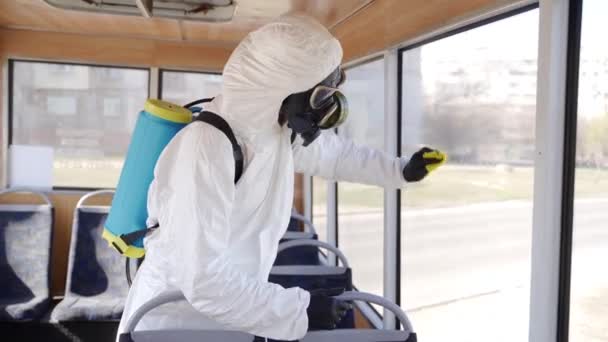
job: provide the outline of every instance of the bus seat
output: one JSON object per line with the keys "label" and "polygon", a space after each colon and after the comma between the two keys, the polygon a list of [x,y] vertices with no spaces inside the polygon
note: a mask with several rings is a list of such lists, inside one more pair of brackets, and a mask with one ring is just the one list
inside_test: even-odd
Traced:
{"label": "bus seat", "polygon": [[[306,246],[298,246],[277,253],[277,256],[274,263],[275,266],[292,265],[320,265],[319,250],[317,246],[304,245]],[[305,239],[312,240],[317,240],[318,238],[315,233],[307,232],[301,232],[287,231],[281,239],[280,244],[288,241]]]}
{"label": "bus seat", "polygon": [[300,226],[300,222],[296,219],[292,217],[291,217],[289,222],[287,231],[290,232],[299,232],[301,231]]}
{"label": "bus seat", "polygon": [[301,214],[293,207],[288,227],[288,231],[299,232],[303,230],[300,227],[300,223],[304,225],[305,231],[310,231],[308,232],[316,233],[315,227],[309,219],[305,216]]}
{"label": "bus seat", "polygon": [[22,190],[5,190],[0,192],[0,195],[17,192],[37,195],[44,199],[47,204],[0,204],[0,320],[12,321],[17,320],[31,320],[38,319],[46,313],[51,302],[50,295],[50,263],[53,228],[53,208],[51,202],[44,194]]}
{"label": "bus seat", "polygon": [[102,236],[104,224],[109,212],[109,206],[93,206],[83,205],[86,200],[99,195],[114,194],[109,189],[90,193],[82,197],[75,208],[69,256],[68,270],[65,295],[64,299],[56,306],[51,315],[51,321],[77,321],[118,320],[121,316],[128,291],[128,286],[124,271],[124,258],[109,246]]}
{"label": "bus seat", "polygon": [[299,342],[334,342],[338,341],[361,342],[417,342],[417,336],[406,313],[397,305],[384,298],[372,294],[357,292],[347,292],[337,297],[337,298],[348,301],[359,301],[373,304],[377,304],[393,312],[403,328],[403,330],[356,329],[341,329],[322,331],[314,331],[308,332]]}
{"label": "bus seat", "polygon": [[[263,341],[264,340],[245,333],[234,331],[182,330],[155,330],[147,331],[135,330],[140,320],[149,312],[165,304],[186,300],[180,290],[172,292],[164,293],[152,299],[137,309],[127,322],[125,326],[125,332],[118,339],[122,342],[147,342],[176,341],[185,342],[206,341],[249,342]],[[360,342],[416,342],[417,338],[407,315],[399,306],[381,297],[370,294],[350,291],[337,297],[346,301],[359,301],[381,305],[394,313],[404,330],[384,330],[341,328],[334,330],[308,332],[300,342],[335,342],[339,341]]]}
{"label": "bus seat", "polygon": [[183,301],[186,300],[181,291],[171,291],[159,295],[151,299],[138,308],[129,318],[125,325],[125,332],[119,338],[119,342],[160,342],[173,341],[188,342],[211,341],[234,342],[256,342],[262,340],[246,333],[235,331],[203,330],[166,330],[136,331],[135,329],[142,318],[149,312],[165,304]]}
{"label": "bus seat", "polygon": [[[343,253],[335,247],[327,243],[316,240],[299,239],[285,242],[279,245],[279,253],[289,249],[305,246],[311,246],[316,248],[323,248],[335,254],[342,263],[343,267],[324,265],[290,265],[274,266],[271,270],[269,278],[269,282],[278,284],[286,288],[299,287],[308,290],[337,288],[341,288],[347,291],[353,290],[352,279],[352,273],[347,260]],[[354,328],[354,312],[352,309],[344,318],[338,326],[340,328]]]}
{"label": "bus seat", "polygon": [[169,341],[190,342],[215,341],[222,342],[247,342],[266,341],[259,339],[256,340],[254,336],[242,332],[234,331],[206,330],[156,330],[152,331],[136,331],[131,334],[131,340],[124,339],[120,342],[165,342]]}
{"label": "bus seat", "polygon": [[[287,249],[278,253],[274,263],[275,266],[290,265],[320,265],[319,252],[318,248],[316,246],[306,245]],[[291,216],[289,226],[287,231],[279,242],[280,244],[291,240],[308,239],[318,240],[318,237],[316,231],[312,223],[305,217],[298,213],[294,209]],[[301,231],[299,227],[301,221],[307,229],[305,231]]]}

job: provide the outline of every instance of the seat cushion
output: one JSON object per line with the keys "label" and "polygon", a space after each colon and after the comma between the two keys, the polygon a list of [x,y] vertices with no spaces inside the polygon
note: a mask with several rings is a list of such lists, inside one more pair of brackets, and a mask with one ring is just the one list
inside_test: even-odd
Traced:
{"label": "seat cushion", "polygon": [[416,342],[416,336],[403,331],[391,330],[376,330],[366,329],[350,330],[352,329],[343,330],[337,329],[339,330],[327,331],[316,331],[310,332],[299,342],[333,342],[338,341],[361,342]]}
{"label": "seat cushion", "polygon": [[159,330],[157,331],[135,331],[132,336],[134,342],[165,342],[169,341],[190,342],[212,341],[225,342],[254,342],[254,336],[245,333],[233,331],[216,331],[194,330]]}
{"label": "seat cushion", "polygon": [[51,301],[48,296],[35,296],[37,297],[23,298],[4,298],[0,299],[0,320],[31,320],[39,318],[46,313]]}
{"label": "seat cushion", "polygon": [[124,307],[125,299],[121,297],[117,298],[110,295],[101,295],[92,297],[74,296],[67,296],[56,306],[51,315],[51,321],[86,320],[119,320],[122,314]]}

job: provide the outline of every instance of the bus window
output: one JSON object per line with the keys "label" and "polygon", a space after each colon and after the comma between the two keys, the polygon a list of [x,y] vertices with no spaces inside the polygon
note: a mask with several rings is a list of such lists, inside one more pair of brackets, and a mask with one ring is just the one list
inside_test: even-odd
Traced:
{"label": "bus window", "polygon": [[[340,249],[347,255],[354,270],[353,275],[354,285],[360,289],[379,295],[383,295],[383,231],[384,190],[378,187],[342,182],[338,186],[338,226],[339,232],[338,241]],[[384,150],[384,59],[378,59],[346,70],[346,81],[342,87],[344,93],[349,100],[349,119],[338,129],[339,135],[352,140],[357,144],[364,145],[380,150]]]}
{"label": "bus window", "polygon": [[218,74],[213,74],[194,72],[188,72],[161,70],[160,78],[161,82],[161,91],[160,95],[161,99],[180,105],[184,105],[195,100],[204,98],[213,97],[220,93],[221,89],[222,76]]}
{"label": "bus window", "polygon": [[112,188],[116,186],[133,127],[144,102],[148,96],[148,70],[13,60],[10,64],[13,83],[9,85],[12,98],[10,113],[12,117],[11,136],[11,144],[49,146],[53,148],[53,186],[63,188]]}
{"label": "bus window", "polygon": [[411,313],[419,334],[429,341],[444,341],[453,339],[455,332],[466,332],[468,341],[514,340],[525,341],[528,337],[529,295],[532,225],[532,204],[535,140],[538,10],[533,10],[411,49],[402,52],[402,155],[409,156],[423,144],[448,152],[449,162],[425,181],[407,186],[402,193],[401,304]]}
{"label": "bus window", "polygon": [[570,340],[575,342],[592,341],[608,341],[607,317],[608,313],[608,274],[606,270],[608,259],[608,233],[606,229],[608,220],[608,65],[608,48],[605,43],[605,20],[608,13],[608,2],[597,0],[586,0],[583,5],[581,48],[579,82],[578,123],[575,186],[572,269],[571,277]]}

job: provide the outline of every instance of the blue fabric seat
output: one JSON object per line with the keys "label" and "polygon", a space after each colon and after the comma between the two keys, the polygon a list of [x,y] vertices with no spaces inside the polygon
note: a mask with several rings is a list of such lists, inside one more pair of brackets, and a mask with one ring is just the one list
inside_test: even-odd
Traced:
{"label": "blue fabric seat", "polygon": [[287,231],[290,232],[297,232],[301,231],[300,225],[300,221],[293,217],[291,217],[289,222]]}
{"label": "blue fabric seat", "polygon": [[287,231],[302,232],[301,225],[305,228],[304,230],[312,233],[316,233],[316,229],[310,220],[305,216],[301,214],[293,207]]}
{"label": "blue fabric seat", "polygon": [[124,265],[125,259],[113,249],[109,247],[106,241],[102,239],[102,232],[110,207],[106,206],[83,206],[84,201],[95,195],[114,193],[110,191],[99,191],[84,196],[75,209],[70,248],[65,297],[52,312],[51,321],[115,320],[120,319],[124,306],[129,287],[126,279]]}
{"label": "blue fabric seat", "polygon": [[[346,267],[320,266],[274,266],[269,277],[269,282],[281,285],[285,288],[299,287],[307,291],[319,289],[326,289],[339,288],[348,291],[353,290],[351,269]],[[354,311],[350,310],[337,327],[343,329],[354,328]]]}
{"label": "blue fabric seat", "polygon": [[[319,249],[315,246],[305,245],[307,246],[300,246],[288,249],[278,253],[274,263],[275,266],[292,265],[320,265],[321,263],[319,256]],[[317,240],[318,238],[314,227],[311,222],[307,218],[300,214],[294,209],[292,213],[287,231],[280,241],[280,244],[288,241],[304,239],[310,239]],[[300,223],[303,223],[306,228],[309,228],[305,231],[300,230]]]}
{"label": "blue fabric seat", "polygon": [[[282,251],[278,253],[274,263],[275,266],[294,265],[320,265],[321,263],[319,256],[319,249],[315,246],[298,246]],[[318,240],[317,234],[309,232],[301,232],[287,231],[280,241],[282,243],[294,240],[307,239]]]}
{"label": "blue fabric seat", "polygon": [[[292,249],[304,247],[324,248],[331,252],[336,254],[344,266],[342,267],[323,265],[297,265],[275,266],[272,268],[269,276],[269,282],[278,284],[286,288],[299,287],[305,290],[340,288],[349,291],[353,290],[352,277],[352,272],[344,255],[335,247],[320,241],[308,239],[300,239],[282,243],[279,248],[279,254],[284,253]],[[346,329],[354,327],[354,313],[351,309],[340,323],[337,328]]]}
{"label": "blue fabric seat", "polygon": [[[11,204],[0,205],[0,320],[9,321],[38,319],[48,311],[51,302],[50,295],[50,265],[53,224],[53,208],[47,197],[38,193],[47,203],[42,205],[36,204],[29,205]],[[10,193],[14,191],[4,191],[0,194]]]}

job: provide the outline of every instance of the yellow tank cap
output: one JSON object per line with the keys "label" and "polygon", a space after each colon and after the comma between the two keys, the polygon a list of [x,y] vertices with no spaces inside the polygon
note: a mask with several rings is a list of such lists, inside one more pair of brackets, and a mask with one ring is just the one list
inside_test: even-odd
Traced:
{"label": "yellow tank cap", "polygon": [[172,122],[187,124],[192,121],[192,113],[187,109],[169,102],[164,101],[156,99],[148,99],[144,106],[144,110],[149,113],[153,115]]}

